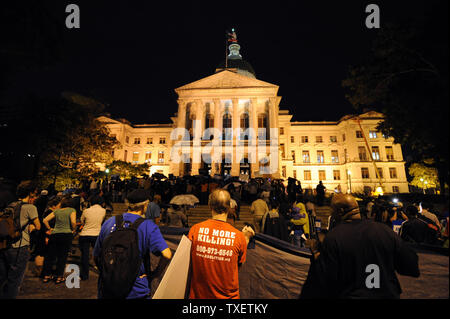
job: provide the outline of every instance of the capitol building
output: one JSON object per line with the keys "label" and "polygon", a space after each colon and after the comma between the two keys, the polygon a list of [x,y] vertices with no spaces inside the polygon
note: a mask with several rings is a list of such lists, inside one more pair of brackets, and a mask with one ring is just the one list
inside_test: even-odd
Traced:
{"label": "capitol building", "polygon": [[172,174],[176,176],[207,174],[227,174],[244,178],[267,177],[287,179],[291,177],[300,181],[303,189],[314,188],[321,180],[328,190],[339,189],[343,192],[371,192],[382,189],[383,193],[403,193],[409,191],[401,145],[395,144],[393,138],[385,136],[376,130],[377,124],[383,120],[383,115],[376,112],[368,112],[358,115],[346,115],[337,121],[315,122],[294,122],[288,110],[280,108],[281,96],[277,95],[279,86],[257,79],[251,65],[241,57],[239,44],[231,43],[226,61],[218,65],[214,74],[175,89],[178,96],[178,112],[172,116],[170,124],[133,124],[123,119],[114,119],[103,116],[99,118],[121,145],[113,153],[115,159],[139,164],[146,163],[150,165],[150,174],[158,172],[168,176]]}

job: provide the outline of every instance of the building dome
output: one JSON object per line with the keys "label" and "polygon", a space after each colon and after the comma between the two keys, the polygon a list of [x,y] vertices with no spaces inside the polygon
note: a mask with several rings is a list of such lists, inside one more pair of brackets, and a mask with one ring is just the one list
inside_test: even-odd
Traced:
{"label": "building dome", "polygon": [[217,72],[221,71],[225,69],[233,69],[237,70],[237,73],[246,76],[253,78],[257,78],[254,70],[250,63],[242,59],[242,57],[239,52],[240,48],[240,44],[234,43],[229,46],[230,52],[228,56],[226,61],[224,60],[217,66],[216,71]]}

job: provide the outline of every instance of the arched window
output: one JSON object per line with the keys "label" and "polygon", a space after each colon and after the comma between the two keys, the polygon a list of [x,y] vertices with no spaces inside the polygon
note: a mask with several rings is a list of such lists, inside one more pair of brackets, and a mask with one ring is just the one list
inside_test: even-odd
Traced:
{"label": "arched window", "polygon": [[243,140],[248,140],[249,138],[247,129],[249,128],[249,116],[247,112],[245,112],[241,115],[240,120],[240,132],[241,136],[240,139]]}
{"label": "arched window", "polygon": [[258,139],[263,140],[268,140],[269,138],[268,122],[268,118],[267,114],[263,113],[258,115]]}
{"label": "arched window", "polygon": [[229,113],[225,113],[223,116],[223,140],[230,140],[232,137],[232,117]]}

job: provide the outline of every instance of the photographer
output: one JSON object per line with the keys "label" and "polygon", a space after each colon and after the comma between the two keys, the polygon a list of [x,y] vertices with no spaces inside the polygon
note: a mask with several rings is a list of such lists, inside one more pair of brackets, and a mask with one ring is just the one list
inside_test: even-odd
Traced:
{"label": "photographer", "polygon": [[[314,240],[308,242],[313,254],[310,270],[308,276],[301,293],[300,298],[383,298],[396,299],[400,297],[401,289],[395,272],[403,275],[416,277],[420,276],[417,254],[400,239],[390,228],[385,225],[361,218],[359,207],[355,199],[351,195],[338,193],[333,196],[331,204],[336,222],[336,226],[328,233],[319,247],[319,243]],[[374,266],[378,268],[376,287],[367,286],[368,276],[372,274],[366,270]]]}

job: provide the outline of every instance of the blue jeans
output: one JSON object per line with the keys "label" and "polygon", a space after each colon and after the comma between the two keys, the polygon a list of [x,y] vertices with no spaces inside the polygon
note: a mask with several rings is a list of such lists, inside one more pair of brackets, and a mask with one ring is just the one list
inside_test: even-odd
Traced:
{"label": "blue jeans", "polygon": [[11,248],[0,251],[0,299],[15,299],[17,296],[24,277],[25,272],[27,264],[30,258],[29,246],[25,246],[20,248]]}

